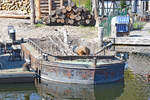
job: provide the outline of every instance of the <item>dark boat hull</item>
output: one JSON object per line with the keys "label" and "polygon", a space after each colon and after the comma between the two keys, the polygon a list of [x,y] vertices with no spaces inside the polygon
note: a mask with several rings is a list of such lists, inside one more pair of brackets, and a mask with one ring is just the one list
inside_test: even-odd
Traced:
{"label": "dark boat hull", "polygon": [[74,67],[70,67],[70,65],[66,64],[61,66],[61,64],[43,65],[42,69],[41,70],[41,78],[52,81],[67,83],[71,83],[88,84],[97,84],[106,83],[115,82],[123,79],[124,77],[124,67],[125,63],[123,62],[121,63],[117,63],[113,64],[103,65],[97,66],[96,68],[92,67],[94,68]]}

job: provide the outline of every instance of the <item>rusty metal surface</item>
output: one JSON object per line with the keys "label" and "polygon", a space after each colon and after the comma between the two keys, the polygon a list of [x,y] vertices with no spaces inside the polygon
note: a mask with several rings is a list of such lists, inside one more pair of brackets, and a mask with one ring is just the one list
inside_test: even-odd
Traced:
{"label": "rusty metal surface", "polygon": [[114,82],[120,80],[124,78],[124,63],[120,64],[114,64],[110,66],[111,65],[106,65],[99,67],[101,68],[93,69],[87,69],[72,68],[62,67],[54,65],[50,65],[46,66],[42,65],[41,73],[41,77],[48,80],[67,83],[72,83],[89,84],[94,84],[105,83]]}

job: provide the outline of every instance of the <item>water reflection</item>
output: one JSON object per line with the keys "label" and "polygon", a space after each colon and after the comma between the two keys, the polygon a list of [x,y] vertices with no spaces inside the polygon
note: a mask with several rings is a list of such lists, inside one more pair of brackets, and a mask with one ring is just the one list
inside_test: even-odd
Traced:
{"label": "water reflection", "polygon": [[35,89],[34,84],[29,83],[31,84],[24,83],[26,84],[0,84],[0,100],[41,100],[41,98],[36,92],[36,87]]}
{"label": "water reflection", "polygon": [[93,85],[89,85],[73,84],[56,83],[52,82],[43,80],[40,84],[36,85],[38,90],[38,93],[46,100],[113,100],[118,97],[123,93],[124,86],[124,82],[121,82],[109,84]]}

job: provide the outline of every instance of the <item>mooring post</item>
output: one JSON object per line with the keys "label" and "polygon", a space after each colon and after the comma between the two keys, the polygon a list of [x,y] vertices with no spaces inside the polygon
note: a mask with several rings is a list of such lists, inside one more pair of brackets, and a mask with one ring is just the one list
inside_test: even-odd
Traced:
{"label": "mooring post", "polygon": [[30,13],[31,24],[35,24],[35,5],[34,7],[35,3],[34,0],[30,0],[30,2],[31,14]]}
{"label": "mooring post", "polygon": [[98,43],[98,47],[101,47],[99,48],[103,47],[103,41],[104,29],[103,27],[98,27],[98,41],[99,39]]}
{"label": "mooring post", "polygon": [[97,63],[97,57],[95,57],[93,58],[94,62],[94,67],[96,67]]}

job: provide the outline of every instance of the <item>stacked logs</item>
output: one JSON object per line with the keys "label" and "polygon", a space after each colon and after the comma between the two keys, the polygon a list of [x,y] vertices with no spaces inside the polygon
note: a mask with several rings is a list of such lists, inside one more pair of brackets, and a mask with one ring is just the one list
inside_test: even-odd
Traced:
{"label": "stacked logs", "polygon": [[6,0],[2,2],[1,0],[0,5],[0,10],[13,11],[21,11],[25,13],[23,14],[29,14],[31,12],[30,7],[30,1],[28,0]]}
{"label": "stacked logs", "polygon": [[55,11],[51,12],[51,15],[47,17],[45,17],[44,16],[43,21],[45,24],[56,25],[93,25],[95,24],[95,20],[94,17],[86,8],[73,6],[74,7],[68,6],[67,7],[63,7],[60,9],[56,9]]}

